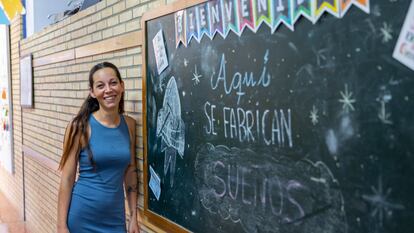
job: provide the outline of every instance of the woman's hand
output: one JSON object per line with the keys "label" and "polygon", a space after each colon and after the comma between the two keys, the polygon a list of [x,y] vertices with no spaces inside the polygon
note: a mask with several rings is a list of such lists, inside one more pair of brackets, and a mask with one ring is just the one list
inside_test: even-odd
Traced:
{"label": "woman's hand", "polygon": [[137,221],[136,219],[131,219],[129,223],[128,232],[129,233],[139,233],[140,231],[138,226]]}

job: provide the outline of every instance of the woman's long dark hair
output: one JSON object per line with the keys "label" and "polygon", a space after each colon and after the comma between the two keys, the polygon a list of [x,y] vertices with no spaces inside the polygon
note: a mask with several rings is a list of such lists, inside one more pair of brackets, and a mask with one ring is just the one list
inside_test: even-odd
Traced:
{"label": "woman's long dark hair", "polygon": [[[79,146],[83,146],[82,149],[86,148],[88,152],[88,157],[91,163],[95,169],[96,165],[93,159],[93,155],[89,143],[89,135],[88,131],[89,119],[90,114],[100,109],[97,99],[92,97],[89,94],[88,96],[82,105],[79,111],[70,124],[66,130],[69,130],[65,137],[63,147],[63,152],[59,166],[60,171],[63,168],[67,161],[69,153],[75,142],[75,138],[79,138]],[[89,73],[89,87],[92,91],[93,85],[93,76],[95,72],[101,69],[106,68],[112,68],[115,72],[118,79],[121,83],[123,82],[120,73],[118,69],[114,64],[107,62],[103,62],[97,64],[93,66]],[[120,100],[118,112],[123,115],[124,111],[124,94],[123,92]]]}

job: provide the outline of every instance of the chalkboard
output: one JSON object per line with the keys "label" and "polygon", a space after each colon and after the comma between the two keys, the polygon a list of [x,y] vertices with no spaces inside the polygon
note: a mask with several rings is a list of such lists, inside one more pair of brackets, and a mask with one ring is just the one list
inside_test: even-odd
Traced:
{"label": "chalkboard", "polygon": [[144,105],[145,195],[145,213],[177,226],[167,231],[220,232],[265,232],[336,233],[413,232],[414,225],[414,72],[392,57],[393,51],[410,3],[406,1],[379,0],[368,3],[367,8],[351,6],[345,14],[325,13],[313,22],[301,16],[290,28],[284,24],[274,29],[265,23],[246,27],[238,35],[232,29],[226,36],[216,32],[213,36],[199,26],[196,32],[203,35],[188,41],[191,31],[187,31],[183,41],[177,33],[177,16],[183,15],[188,21],[192,12],[198,23],[202,22],[202,13],[194,14],[194,8],[187,6],[185,13],[176,8],[159,17],[145,19]]}

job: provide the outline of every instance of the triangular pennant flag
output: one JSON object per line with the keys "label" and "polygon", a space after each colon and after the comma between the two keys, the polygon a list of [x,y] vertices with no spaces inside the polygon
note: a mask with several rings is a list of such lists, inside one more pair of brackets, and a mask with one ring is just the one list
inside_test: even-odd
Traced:
{"label": "triangular pennant flag", "polygon": [[222,8],[224,21],[223,28],[224,34],[226,38],[228,34],[229,33],[231,29],[235,34],[240,35],[241,33],[239,30],[239,28],[237,0],[222,0]]}
{"label": "triangular pennant flag", "polygon": [[299,19],[301,15],[303,16],[312,22],[315,23],[314,13],[313,9],[314,0],[293,0],[292,3],[292,10],[293,20],[293,24],[295,24],[298,19]]}
{"label": "triangular pennant flag", "polygon": [[0,0],[0,7],[3,9],[4,13],[10,22],[13,20],[16,15],[21,14],[25,14],[25,10],[20,0]]}
{"label": "triangular pennant flag", "polygon": [[341,13],[341,17],[343,17],[350,8],[353,4],[367,13],[371,12],[370,11],[369,0],[340,0]]}
{"label": "triangular pennant flag", "polygon": [[183,10],[181,10],[175,13],[175,25],[176,43],[176,47],[178,47],[180,43],[183,43],[184,46],[187,46],[186,35],[186,28],[185,11]]}
{"label": "triangular pennant flag", "polygon": [[291,0],[274,0],[273,3],[272,9],[273,15],[272,13],[273,18],[272,25],[272,34],[282,23],[286,26],[293,31],[294,30],[292,18],[291,4]]}
{"label": "triangular pennant flag", "polygon": [[239,9],[238,7],[239,21],[240,19],[239,28],[239,33],[241,34],[243,31],[245,27],[251,28],[249,29],[254,32],[255,32],[254,18],[253,9],[253,1],[251,0],[239,0],[238,3]]}
{"label": "triangular pennant flag", "polygon": [[187,9],[185,14],[186,18],[186,33],[187,45],[189,45],[192,38],[195,38],[199,43],[199,38],[197,22],[197,12],[196,7],[192,7]]}
{"label": "triangular pennant flag", "polygon": [[222,5],[220,0],[214,0],[208,2],[209,15],[210,19],[210,38],[212,39],[217,32],[224,38],[225,37],[223,27],[223,14]]}
{"label": "triangular pennant flag", "polygon": [[199,39],[200,42],[204,34],[211,38],[212,38],[210,34],[210,21],[208,11],[208,4],[206,3],[204,4],[202,4],[198,5],[197,10],[197,23],[198,27]]}
{"label": "triangular pennant flag", "polygon": [[314,0],[315,2],[315,22],[322,16],[324,12],[328,12],[335,16],[339,18],[340,17],[339,0]]}
{"label": "triangular pennant flag", "polygon": [[256,30],[260,27],[261,23],[265,22],[270,28],[271,26],[271,19],[272,1],[270,0],[255,0],[253,1],[254,3],[254,10],[255,26]]}

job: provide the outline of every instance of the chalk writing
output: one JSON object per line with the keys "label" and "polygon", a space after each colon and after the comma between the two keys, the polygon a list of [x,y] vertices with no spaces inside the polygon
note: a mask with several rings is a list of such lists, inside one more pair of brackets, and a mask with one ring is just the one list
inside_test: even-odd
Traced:
{"label": "chalk writing", "polygon": [[277,109],[270,110],[266,109],[262,110],[258,109],[247,109],[239,107],[235,108],[225,106],[218,110],[216,106],[208,101],[204,105],[204,114],[207,120],[207,124],[204,126],[206,134],[217,135],[218,121],[217,119],[222,119],[222,126],[221,128],[225,138],[234,139],[238,140],[240,142],[261,142],[267,145],[276,145],[280,147],[288,146],[291,148],[293,147],[291,110]]}
{"label": "chalk writing", "polygon": [[213,72],[213,75],[211,77],[211,88],[214,90],[218,89],[219,85],[222,84],[225,94],[231,94],[234,90],[237,96],[237,103],[241,103],[240,102],[241,97],[245,95],[244,88],[262,87],[268,87],[271,82],[271,76],[268,71],[266,66],[268,61],[267,55],[269,51],[267,51],[264,57],[264,62],[263,66],[262,71],[259,77],[255,76],[254,72],[236,72],[231,76],[231,80],[228,80],[228,77],[226,73],[226,61],[225,56],[226,55],[222,54],[218,72]]}
{"label": "chalk writing", "polygon": [[[198,151],[195,166],[196,179],[201,203],[211,214],[216,214],[226,220],[241,224],[245,232],[309,232],[347,232],[342,194],[336,187],[338,183],[327,166],[321,162],[314,163],[308,160],[293,161],[280,156],[267,154],[258,156],[254,151],[235,148],[230,148],[221,145],[217,146],[207,143]],[[329,227],[323,226],[329,223]]]}

